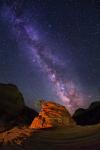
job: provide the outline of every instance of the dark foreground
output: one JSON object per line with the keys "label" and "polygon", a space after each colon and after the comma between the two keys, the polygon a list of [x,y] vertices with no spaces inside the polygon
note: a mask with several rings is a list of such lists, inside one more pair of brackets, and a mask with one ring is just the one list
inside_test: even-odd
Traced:
{"label": "dark foreground", "polygon": [[26,127],[16,127],[8,131],[2,132],[0,134],[0,150],[100,150],[100,124],[97,124],[97,125],[81,127],[81,126],[72,127],[64,128],[49,129],[39,130],[33,130]]}

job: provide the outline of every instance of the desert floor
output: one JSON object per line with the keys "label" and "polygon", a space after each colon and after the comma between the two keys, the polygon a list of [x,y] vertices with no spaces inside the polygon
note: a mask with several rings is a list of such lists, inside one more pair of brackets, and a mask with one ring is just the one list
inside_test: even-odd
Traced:
{"label": "desert floor", "polygon": [[36,130],[30,129],[27,127],[16,127],[7,131],[1,132],[0,135],[0,150],[100,150],[100,124],[96,124],[98,125],[87,126],[81,127],[82,126],[71,127],[61,128],[43,129]]}

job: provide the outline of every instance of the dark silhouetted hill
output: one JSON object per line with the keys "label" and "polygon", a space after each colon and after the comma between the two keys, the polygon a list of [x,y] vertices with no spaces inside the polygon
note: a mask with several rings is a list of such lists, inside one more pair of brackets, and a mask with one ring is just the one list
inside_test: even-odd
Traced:
{"label": "dark silhouetted hill", "polygon": [[78,125],[90,125],[100,123],[100,102],[93,102],[89,107],[88,109],[78,108],[80,109],[76,110],[75,114],[74,112],[73,118],[76,122]]}
{"label": "dark silhouetted hill", "polygon": [[22,94],[17,87],[18,86],[16,86],[12,84],[0,84],[0,127],[2,130],[2,126],[4,128],[8,127],[7,128],[17,125],[23,125],[21,124],[27,125],[31,124],[35,116],[39,114],[34,110],[25,106],[24,99]]}

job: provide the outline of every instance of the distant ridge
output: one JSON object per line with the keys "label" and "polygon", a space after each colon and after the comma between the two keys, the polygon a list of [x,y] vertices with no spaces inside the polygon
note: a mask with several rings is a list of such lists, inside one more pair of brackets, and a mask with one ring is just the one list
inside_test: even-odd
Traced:
{"label": "distant ridge", "polygon": [[90,125],[100,123],[100,102],[99,101],[95,102],[91,103],[91,104],[88,109],[85,109],[81,108],[77,109],[73,116],[73,118],[76,122],[78,125]]}

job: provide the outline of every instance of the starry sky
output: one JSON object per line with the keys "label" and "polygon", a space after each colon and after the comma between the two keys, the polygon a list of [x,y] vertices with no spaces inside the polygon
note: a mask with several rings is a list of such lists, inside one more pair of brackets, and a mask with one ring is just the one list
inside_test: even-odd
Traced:
{"label": "starry sky", "polygon": [[99,45],[100,37],[100,0],[27,0],[1,0],[0,3],[0,83],[11,83],[17,85],[23,94],[26,104],[31,107],[35,107],[39,99],[45,99],[57,102],[65,105],[68,110],[72,113],[79,107],[86,107],[93,101],[100,101],[100,43]]}

